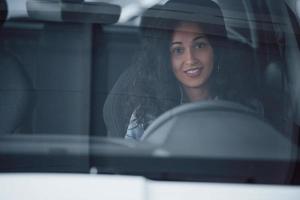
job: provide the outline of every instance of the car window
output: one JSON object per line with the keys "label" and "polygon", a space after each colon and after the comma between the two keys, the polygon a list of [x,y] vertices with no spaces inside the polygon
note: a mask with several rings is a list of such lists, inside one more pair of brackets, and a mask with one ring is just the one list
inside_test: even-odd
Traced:
{"label": "car window", "polygon": [[154,179],[205,180],[217,182],[248,182],[274,184],[299,184],[299,159],[299,67],[299,17],[284,1],[273,2],[269,0],[221,1],[201,0],[137,1],[55,1],[30,0],[7,3],[8,14],[0,31],[0,76],[0,153],[3,157],[2,172],[14,171],[29,172],[79,172],[90,173],[91,168],[98,173],[140,175]]}

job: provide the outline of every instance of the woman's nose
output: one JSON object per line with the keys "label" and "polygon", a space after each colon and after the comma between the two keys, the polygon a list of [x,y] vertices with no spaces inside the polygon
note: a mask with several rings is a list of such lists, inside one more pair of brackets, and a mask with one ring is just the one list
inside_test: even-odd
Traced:
{"label": "woman's nose", "polygon": [[194,53],[193,49],[189,49],[191,48],[187,49],[185,57],[186,64],[190,65],[195,64],[197,60],[195,56],[195,51]]}

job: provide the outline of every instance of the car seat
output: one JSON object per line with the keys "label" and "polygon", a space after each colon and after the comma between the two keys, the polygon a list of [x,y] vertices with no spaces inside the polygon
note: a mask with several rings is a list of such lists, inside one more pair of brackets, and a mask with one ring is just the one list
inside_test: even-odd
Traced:
{"label": "car seat", "polygon": [[134,74],[134,72],[133,68],[128,68],[121,74],[119,78],[114,85],[112,89],[108,95],[105,101],[103,109],[103,118],[107,128],[107,136],[112,137],[124,137],[125,134],[129,123],[130,115],[126,114],[124,110],[124,102],[127,102],[130,94],[128,94],[128,88]]}

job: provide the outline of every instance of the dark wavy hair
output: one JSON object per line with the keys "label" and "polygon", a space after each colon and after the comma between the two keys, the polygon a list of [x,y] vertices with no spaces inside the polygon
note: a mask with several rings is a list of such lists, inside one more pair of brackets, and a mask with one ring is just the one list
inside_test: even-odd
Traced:
{"label": "dark wavy hair", "polygon": [[[209,0],[201,1],[189,1],[200,6],[214,8],[213,17],[216,13],[219,17],[217,25],[192,19],[186,20],[179,20],[167,18],[163,18],[165,10],[158,10],[154,16],[147,16],[147,14],[143,17],[141,25],[141,37],[142,43],[140,51],[136,54],[135,59],[132,64],[135,73],[132,81],[129,87],[129,99],[126,108],[126,113],[129,117],[134,111],[136,115],[137,124],[143,124],[145,129],[149,124],[149,115],[156,117],[168,110],[180,104],[180,84],[174,76],[171,65],[170,50],[170,44],[173,32],[178,25],[184,22],[195,23],[202,27],[214,51],[214,66],[213,71],[209,80],[210,92],[213,96],[226,97],[222,93],[226,87],[228,81],[226,76],[218,66],[222,59],[222,51],[227,47],[227,36],[222,13],[218,5]],[[170,3],[177,3],[182,1],[175,0]]]}

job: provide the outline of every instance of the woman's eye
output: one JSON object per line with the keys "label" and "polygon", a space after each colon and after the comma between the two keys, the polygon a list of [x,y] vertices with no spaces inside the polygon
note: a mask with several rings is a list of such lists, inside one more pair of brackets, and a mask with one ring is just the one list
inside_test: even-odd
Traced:
{"label": "woman's eye", "polygon": [[201,49],[199,48],[203,48],[207,46],[207,43],[205,42],[199,42],[194,45],[195,47],[195,48]]}
{"label": "woman's eye", "polygon": [[177,55],[179,55],[183,53],[184,52],[184,48],[180,47],[175,47],[171,49],[171,53]]}

